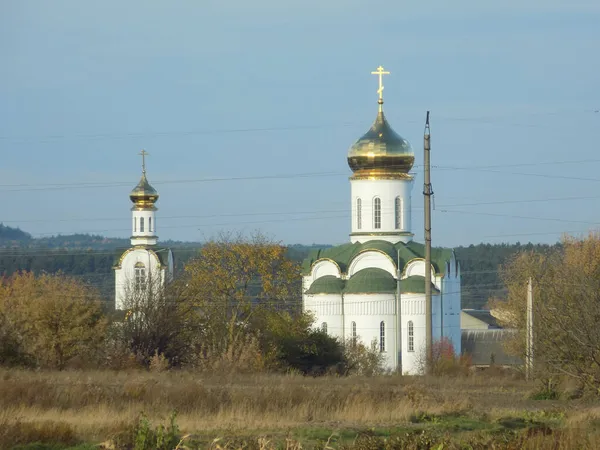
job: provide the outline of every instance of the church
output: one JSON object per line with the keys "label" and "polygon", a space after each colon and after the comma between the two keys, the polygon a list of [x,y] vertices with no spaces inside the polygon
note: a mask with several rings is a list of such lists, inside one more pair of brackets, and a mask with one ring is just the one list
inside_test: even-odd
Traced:
{"label": "church", "polygon": [[432,248],[431,267],[425,265],[425,245],[414,241],[411,229],[411,194],[414,178],[411,172],[415,157],[411,145],[392,129],[383,111],[383,75],[389,74],[380,66],[374,74],[379,76],[379,89],[378,112],[372,127],[350,147],[346,159],[353,173],[350,180],[351,224],[350,242],[331,248],[313,250],[303,263],[302,274],[303,309],[316,317],[315,326],[345,342],[360,341],[371,348],[373,344],[384,357],[384,364],[387,369],[407,374],[421,374],[424,367],[426,334],[425,271],[431,270],[432,314],[431,320],[433,343],[445,337],[451,341],[457,354],[461,353],[461,285],[460,266],[452,249]]}
{"label": "church", "polygon": [[133,289],[144,289],[151,283],[163,285],[173,279],[173,254],[171,249],[158,246],[156,214],[157,209],[155,205],[159,197],[158,193],[147,180],[145,160],[146,152],[142,149],[142,175],[139,182],[131,192],[129,196],[132,203],[132,231],[130,248],[117,250],[117,258],[113,267],[115,274],[115,309],[120,312],[127,309],[127,299]]}

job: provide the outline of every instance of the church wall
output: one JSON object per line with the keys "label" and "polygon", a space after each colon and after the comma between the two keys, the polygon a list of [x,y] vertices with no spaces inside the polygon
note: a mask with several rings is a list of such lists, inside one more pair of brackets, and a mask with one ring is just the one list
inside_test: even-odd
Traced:
{"label": "church wall", "polygon": [[[366,180],[351,180],[352,226],[352,233],[378,233],[387,232],[394,233],[411,231],[411,200],[412,180],[378,180],[368,179]],[[374,228],[374,200],[377,196],[381,199],[381,228]],[[395,197],[400,197],[402,202],[401,229],[396,229],[395,210]],[[358,223],[357,198],[361,198],[361,219],[360,228]],[[369,240],[369,236],[365,237],[352,236],[352,242]],[[393,242],[400,241],[399,237],[391,237]],[[386,238],[382,235],[381,240]]]}
{"label": "church wall", "polygon": [[[313,281],[321,277],[328,275],[335,276],[340,279],[341,274],[338,266],[331,261],[327,260],[323,260],[318,262],[313,266],[311,280]],[[309,286],[305,288],[308,289]]]}
{"label": "church wall", "polygon": [[396,296],[392,294],[345,294],[344,299],[345,323],[345,334],[347,339],[351,339],[353,328],[351,324],[356,323],[356,333],[362,343],[369,347],[375,342],[376,349],[380,351],[381,335],[381,325],[383,321],[384,352],[384,367],[393,371],[396,367],[397,337],[396,308]]}
{"label": "church wall", "polygon": [[147,279],[160,280],[161,284],[165,282],[165,272],[161,267],[160,262],[154,254],[146,249],[140,248],[128,252],[121,262],[121,267],[115,270],[115,310],[124,310],[123,304],[126,298],[126,293],[133,285],[135,277],[135,266],[138,262],[144,264]]}
{"label": "church wall", "polygon": [[458,356],[461,352],[461,324],[460,320],[461,316],[461,283],[460,276],[455,272],[451,272],[449,276],[445,278],[443,283],[445,304],[447,305],[444,317],[444,335],[450,339],[454,346],[455,351]]}
{"label": "church wall", "polygon": [[[401,337],[402,359],[402,373],[413,375],[420,374],[423,368],[422,364],[425,353],[425,331],[426,327],[425,304],[425,294],[418,294],[404,293],[401,297],[401,325],[402,333]],[[412,339],[412,346],[410,345],[411,341],[409,334],[409,322],[412,322],[412,328],[413,332]]]}
{"label": "church wall", "polygon": [[394,263],[388,255],[375,251],[367,251],[355,257],[350,265],[348,272],[348,276],[350,277],[361,270],[367,268],[378,268],[386,271],[396,278],[396,268]]}
{"label": "church wall", "polygon": [[342,304],[342,298],[341,294],[322,294],[308,295],[304,294],[304,310],[307,312],[312,312],[315,318],[313,328],[318,329],[322,329],[323,323],[327,323],[327,332],[329,335],[343,339],[344,335],[343,327]]}

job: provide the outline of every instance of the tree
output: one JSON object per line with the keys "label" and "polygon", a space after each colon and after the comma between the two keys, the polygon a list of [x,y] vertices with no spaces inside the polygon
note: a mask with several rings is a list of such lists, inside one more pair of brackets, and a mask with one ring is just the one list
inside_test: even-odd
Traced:
{"label": "tree", "polygon": [[256,234],[247,239],[242,236],[223,236],[204,245],[197,256],[186,265],[183,282],[186,301],[190,301],[199,311],[199,329],[197,350],[200,356],[200,360],[226,358],[230,363],[235,365],[237,361],[247,360],[249,347],[253,346],[260,352],[258,343],[259,335],[258,330],[252,326],[252,318],[260,310],[283,311],[298,313],[300,309],[300,266],[286,258],[286,248],[269,240],[260,234]]}
{"label": "tree", "polygon": [[125,285],[125,294],[123,302],[125,312],[122,320],[117,320],[111,325],[109,345],[111,347],[108,358],[122,354],[133,355],[143,366],[148,366],[154,355],[166,358],[171,366],[179,366],[189,358],[191,339],[196,327],[195,312],[192,306],[181,294],[180,290],[181,284],[176,282],[171,283],[165,286],[161,280],[150,273],[145,282],[141,285],[132,280]]}
{"label": "tree", "polygon": [[0,314],[14,327],[12,336],[16,336],[18,348],[31,357],[39,366],[63,369],[75,357],[89,357],[103,342],[106,320],[102,314],[97,292],[78,281],[60,274],[56,275],[44,274],[36,277],[31,273],[18,273],[7,279],[3,279],[0,288]]}
{"label": "tree", "polygon": [[533,281],[534,299],[533,315],[534,319],[534,365],[536,372],[551,376],[559,374],[566,375],[579,381],[581,385],[600,392],[600,329],[598,325],[600,318],[600,235],[591,233],[586,239],[564,238],[562,248],[544,252],[527,252],[519,255],[503,268],[502,277],[508,290],[507,301],[492,300],[491,305],[501,324],[519,330],[507,347],[512,353],[525,357],[526,299],[527,280],[531,277]]}

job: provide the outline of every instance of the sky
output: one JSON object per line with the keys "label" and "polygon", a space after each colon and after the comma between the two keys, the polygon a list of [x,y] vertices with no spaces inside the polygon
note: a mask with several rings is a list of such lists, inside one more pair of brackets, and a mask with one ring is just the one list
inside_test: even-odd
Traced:
{"label": "sky", "polygon": [[36,237],[81,232],[117,237],[130,237],[130,193],[141,173],[139,150],[146,149],[148,178],[160,194],[156,224],[160,239],[203,241],[225,231],[262,232],[285,244],[335,244],[347,242],[350,229],[350,172],[346,159],[348,147],[368,129],[377,114],[377,78],[370,73],[381,64],[392,73],[385,80],[385,111],[390,124],[414,147],[413,230],[416,240],[423,240],[422,148],[425,113],[431,110],[434,245],[455,246],[491,242],[555,242],[565,232],[580,235],[600,224],[600,4],[597,0],[413,1],[382,0],[274,1],[105,1],[101,2],[4,0],[0,10],[0,222],[23,229]]}

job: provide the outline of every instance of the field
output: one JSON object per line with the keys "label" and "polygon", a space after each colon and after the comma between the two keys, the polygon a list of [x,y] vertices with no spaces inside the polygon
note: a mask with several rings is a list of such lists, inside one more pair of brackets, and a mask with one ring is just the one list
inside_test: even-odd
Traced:
{"label": "field", "polygon": [[166,424],[175,410],[179,448],[348,448],[365,449],[390,448],[554,448],[558,449],[600,448],[600,405],[592,399],[532,400],[537,386],[515,376],[478,374],[457,378],[424,378],[395,376],[334,378],[310,378],[293,375],[202,375],[186,372],[155,373],[140,371],[123,372],[91,371],[39,372],[0,369],[0,447],[36,449],[89,448],[126,448],[143,412],[152,430],[161,423]]}

